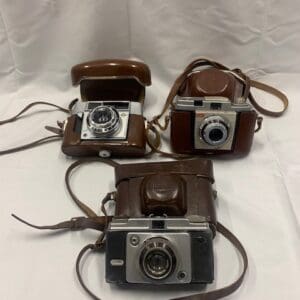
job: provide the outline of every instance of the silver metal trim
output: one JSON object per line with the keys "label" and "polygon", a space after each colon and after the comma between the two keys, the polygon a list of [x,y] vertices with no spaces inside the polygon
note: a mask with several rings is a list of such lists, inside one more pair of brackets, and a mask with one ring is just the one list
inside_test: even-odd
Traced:
{"label": "silver metal trim", "polygon": [[150,217],[148,218],[132,218],[126,219],[114,218],[110,223],[108,230],[111,231],[132,231],[136,230],[141,231],[150,231],[148,230],[157,231],[154,229],[152,229],[152,221],[164,221],[165,225],[163,231],[179,231],[177,230],[186,231],[206,231],[210,230],[209,223],[207,222],[193,222],[186,218],[156,217]]}
{"label": "silver metal trim", "polygon": [[[81,139],[84,140],[126,140],[127,138],[128,125],[130,114],[142,115],[142,104],[138,102],[124,101],[111,101],[93,101],[76,103],[74,107],[72,113],[77,112],[78,117],[82,118]],[[127,103],[129,108],[115,108],[112,106],[112,109],[115,109],[119,116],[119,126],[114,128],[116,130],[112,130],[105,134],[101,135],[98,134],[89,129],[89,122],[88,120],[90,113],[93,109],[89,109],[89,105],[91,102],[94,106],[99,105],[97,106],[111,107],[111,106],[107,104],[108,102],[112,104],[116,103]]]}
{"label": "silver metal trim", "polygon": [[99,105],[106,105],[107,102],[113,103],[116,102],[116,103],[121,102],[125,102],[129,103],[129,110],[130,114],[142,115],[143,113],[143,108],[142,103],[138,102],[123,100],[115,100],[109,101],[111,100],[108,100],[104,101],[89,101],[85,102],[81,101],[77,101],[72,108],[72,114],[76,114],[81,113],[85,111],[89,111],[88,107],[89,103],[99,103]]}
{"label": "silver metal trim", "polygon": [[[238,112],[243,111],[248,111],[252,110],[252,106],[245,102],[238,100],[239,103],[232,103],[228,98],[224,97],[209,96],[205,97],[184,97],[176,96],[175,101],[174,99],[175,110],[200,111],[234,111]],[[221,104],[221,108],[217,110],[213,110],[211,107],[212,102],[213,103],[217,103]],[[195,101],[198,102],[202,101],[202,106],[199,106],[195,105]]]}
{"label": "silver metal trim", "polygon": [[[221,145],[227,140],[228,136],[228,132],[230,129],[230,124],[225,121],[221,116],[209,116],[203,121],[199,129],[200,129],[200,134],[205,142],[210,145],[215,146],[219,146]],[[213,129],[219,129],[222,133],[223,134],[222,138],[217,141],[215,141],[210,138],[210,134]]]}
{"label": "silver metal trim", "polygon": [[[89,114],[87,118],[87,125],[88,127],[95,135],[100,136],[107,136],[113,134],[121,127],[119,114],[117,110],[110,106],[99,106],[95,108],[89,113]],[[95,122],[94,117],[94,115],[101,111],[106,112],[110,114],[110,119],[107,121],[103,123],[99,123]]]}
{"label": "silver metal trim", "polygon": [[123,266],[124,264],[124,260],[122,259],[111,259],[110,262],[111,265],[114,266]]}
{"label": "silver metal trim", "polygon": [[[126,279],[128,283],[159,284],[183,284],[190,283],[192,278],[191,277],[192,270],[191,261],[191,239],[189,233],[183,232],[165,232],[161,233],[149,232],[131,232],[127,234],[126,251]],[[174,269],[168,277],[161,279],[152,279],[145,275],[140,265],[140,257],[143,251],[145,242],[153,238],[161,238],[166,239],[171,246],[176,258],[176,264]],[[140,242],[138,246],[131,246],[130,239],[132,235],[139,236]],[[178,278],[178,273],[185,272],[186,274],[185,278],[181,279]]]}
{"label": "silver metal trim", "polygon": [[[195,149],[203,149],[210,150],[210,149],[214,150],[218,149],[219,150],[231,150],[233,143],[236,124],[237,112],[231,110],[229,111],[221,111],[217,113],[214,111],[198,111],[198,109],[195,113],[194,132],[194,145]],[[206,119],[211,117],[215,118],[221,116],[228,128],[228,134],[227,138],[224,143],[212,145],[207,143],[204,139],[202,135],[202,131],[203,125]]]}

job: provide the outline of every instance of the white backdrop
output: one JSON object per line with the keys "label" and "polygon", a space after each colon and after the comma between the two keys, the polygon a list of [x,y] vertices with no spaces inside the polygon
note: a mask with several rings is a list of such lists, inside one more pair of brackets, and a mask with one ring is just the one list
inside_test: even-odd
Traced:
{"label": "white backdrop", "polygon": [[[250,266],[244,283],[238,292],[227,298],[249,300],[280,299],[300,299],[299,281],[300,276],[299,237],[300,204],[299,199],[300,162],[299,118],[300,110],[299,93],[300,55],[300,5],[298,0],[274,1],[229,0],[225,1],[160,1],[32,0],[23,1],[0,0],[0,120],[11,116],[32,100],[46,100],[63,105],[79,94],[79,90],[71,87],[69,72],[72,65],[86,60],[106,58],[139,58],[150,64],[154,84],[147,91],[145,114],[150,116],[159,111],[173,81],[186,64],[196,57],[205,56],[233,67],[240,67],[250,75],[281,89],[291,98],[288,112],[280,119],[264,118],[263,129],[256,135],[251,154],[245,158],[228,161],[216,160],[214,164],[218,193],[217,208],[219,220],[229,227],[243,242],[249,254]],[[95,240],[97,234],[91,231],[48,234],[37,232],[18,223],[9,216],[13,212],[38,224],[51,224],[81,214],[68,195],[63,184],[64,172],[71,161],[60,152],[60,143],[56,142],[36,149],[0,157],[1,208],[0,213],[1,246],[0,251],[0,299],[88,299],[75,278],[75,257],[82,246]],[[104,257],[95,253],[86,260],[84,275],[90,288],[103,299],[153,299],[166,299],[197,290],[124,288],[106,284],[104,277]],[[43,112],[0,127],[0,149],[16,146],[47,134],[42,127],[65,117],[62,113]],[[108,167],[93,164],[81,168],[73,178],[74,187],[80,197],[99,211],[99,201],[106,192],[113,189],[113,173]],[[238,271],[236,252],[220,237],[215,239],[216,280],[208,289],[220,287],[236,278]],[[270,108],[278,108],[269,95],[256,92],[259,101]]]}

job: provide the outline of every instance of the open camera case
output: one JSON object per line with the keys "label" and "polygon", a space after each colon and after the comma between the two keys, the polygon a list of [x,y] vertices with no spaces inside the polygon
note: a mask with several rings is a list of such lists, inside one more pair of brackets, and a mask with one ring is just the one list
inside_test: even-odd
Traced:
{"label": "open camera case", "polygon": [[[73,86],[80,86],[80,90],[82,102],[101,101],[125,101],[138,102],[143,105],[145,97],[145,87],[151,85],[151,75],[149,67],[145,64],[141,62],[129,60],[110,59],[100,60],[87,62],[74,66],[71,71],[72,82]],[[128,124],[127,136],[126,140],[113,140],[108,138],[104,140],[81,140],[80,132],[82,124],[80,119],[76,114],[72,114],[65,123],[62,150],[65,154],[72,156],[91,156],[98,155],[100,151],[105,151],[109,152],[111,156],[144,156],[146,144],[145,133],[145,128],[143,115],[139,114],[130,114]]]}

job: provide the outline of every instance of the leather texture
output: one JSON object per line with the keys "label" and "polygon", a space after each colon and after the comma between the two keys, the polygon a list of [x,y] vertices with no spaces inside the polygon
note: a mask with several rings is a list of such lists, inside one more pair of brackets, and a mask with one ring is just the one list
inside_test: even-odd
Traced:
{"label": "leather texture", "polygon": [[[186,96],[217,96],[226,96],[233,102],[245,102],[249,99],[250,102],[257,111],[265,115],[273,117],[279,117],[287,110],[289,101],[286,95],[277,89],[269,85],[252,80],[238,68],[231,69],[218,62],[204,58],[200,58],[191,62],[177,78],[170,90],[161,113],[148,122],[146,130],[147,141],[153,152],[156,152],[164,156],[178,158],[186,157],[193,154],[202,154],[209,155],[244,156],[250,151],[254,132],[258,131],[261,127],[263,117],[259,117],[255,111],[250,111],[250,115],[245,113],[239,115],[241,126],[238,126],[236,137],[242,138],[242,141],[237,141],[232,150],[227,152],[215,150],[205,151],[199,151],[194,149],[191,134],[193,127],[191,114],[174,111],[174,106],[173,101],[177,95]],[[254,98],[250,90],[251,87],[260,89],[275,96],[282,102],[283,106],[282,110],[278,111],[271,111],[261,106]],[[164,131],[168,128],[171,119],[171,142],[173,149],[176,153],[168,153],[159,149],[161,145],[160,134],[159,130]],[[171,109],[171,117],[165,114]],[[160,124],[160,120],[164,117],[164,124]],[[257,127],[255,130],[255,123],[257,123]],[[249,122],[249,126],[245,125]]]}
{"label": "leather texture", "polygon": [[75,130],[75,124],[78,119],[76,115],[71,115],[68,119],[65,127],[62,145],[62,152],[70,156],[98,156],[100,150],[106,150],[110,152],[112,156],[117,157],[139,157],[144,156],[146,150],[145,123],[142,115],[131,114],[128,123],[128,134],[126,140],[81,140],[80,134],[81,133]]}
{"label": "leather texture", "polygon": [[189,97],[221,96],[229,99],[233,102],[237,102],[237,99],[242,96],[244,91],[243,84],[236,79],[233,74],[224,72],[216,68],[212,67],[199,71],[194,71],[189,74],[186,79],[183,83],[178,92],[178,96]]}
{"label": "leather texture", "polygon": [[[207,222],[211,223],[213,230],[216,223],[216,216],[212,183],[214,182],[212,162],[210,160],[192,159],[190,160],[184,160],[168,162],[150,163],[127,164],[118,165],[115,170],[115,178],[117,190],[117,198],[115,210],[115,217],[129,218],[130,217],[141,217],[148,216],[155,213],[159,215],[167,214],[170,216],[184,216],[187,218],[192,218],[197,222]],[[173,187],[177,184],[176,188]]]}
{"label": "leather texture", "polygon": [[151,73],[149,67],[144,63],[132,60],[116,59],[104,59],[102,60],[89,61],[74,66],[71,70],[71,74],[72,82],[74,86],[80,85],[80,89],[82,101],[128,100],[133,101],[143,102],[145,95],[145,87],[151,85]]}
{"label": "leather texture", "polygon": [[132,60],[116,59],[104,59],[102,60],[97,60],[85,62],[76,65],[72,68],[71,72],[72,82],[74,86],[78,85],[83,80],[96,78],[101,79],[101,77],[104,79],[109,77],[118,78],[135,78],[141,85],[146,86],[152,85],[151,84],[150,68],[144,63]]}

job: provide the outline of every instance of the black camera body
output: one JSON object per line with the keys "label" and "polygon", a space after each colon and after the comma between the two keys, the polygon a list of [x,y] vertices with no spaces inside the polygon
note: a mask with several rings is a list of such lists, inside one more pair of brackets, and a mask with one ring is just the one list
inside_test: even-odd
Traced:
{"label": "black camera body", "polygon": [[125,284],[188,284],[199,283],[204,284],[211,283],[214,279],[213,240],[213,233],[208,223],[194,223],[183,217],[149,217],[147,218],[131,218],[127,219],[115,218],[110,224],[106,237],[106,281],[110,283]]}

